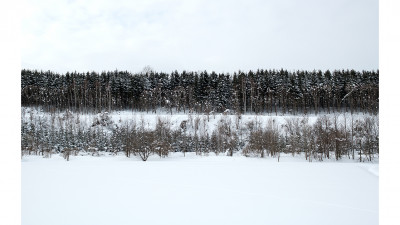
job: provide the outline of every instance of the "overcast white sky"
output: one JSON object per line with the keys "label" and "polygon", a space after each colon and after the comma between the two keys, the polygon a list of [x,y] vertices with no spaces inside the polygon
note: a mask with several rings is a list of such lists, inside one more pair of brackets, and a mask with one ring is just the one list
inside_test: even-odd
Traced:
{"label": "overcast white sky", "polygon": [[274,69],[284,68],[289,70],[306,69],[339,69],[378,70],[378,0],[250,0],[240,1],[224,0],[180,1],[142,0],[113,1],[99,0],[80,1],[66,0],[26,0],[22,13],[22,44],[21,48],[22,68],[51,70],[63,73],[67,71],[82,71],[125,70],[136,72],[149,65],[156,71],[170,72],[175,70],[230,72],[239,70]]}

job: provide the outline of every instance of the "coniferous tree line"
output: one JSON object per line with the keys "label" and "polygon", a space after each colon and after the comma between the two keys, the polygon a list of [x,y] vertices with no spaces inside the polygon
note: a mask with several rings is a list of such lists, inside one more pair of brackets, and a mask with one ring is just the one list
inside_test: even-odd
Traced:
{"label": "coniferous tree line", "polygon": [[155,72],[149,69],[141,73],[134,74],[126,71],[90,72],[85,73],[71,72],[64,74],[59,74],[49,71],[23,70],[21,72],[21,100],[22,106],[39,106],[48,111],[66,110],[82,112],[100,112],[129,109],[138,111],[155,112],[161,108],[171,112],[176,111],[204,113],[222,112],[228,109],[242,113],[296,113],[341,112],[353,112],[358,111],[374,113],[378,113],[379,108],[379,71],[357,71],[351,70],[319,71],[299,71],[275,70],[239,71],[232,74],[209,72],[175,72],[169,73]]}
{"label": "coniferous tree line", "polygon": [[189,115],[187,120],[183,120],[179,127],[172,129],[171,123],[168,118],[158,118],[153,129],[146,126],[147,122],[143,118],[133,119],[118,123],[114,122],[107,113],[99,114],[88,124],[82,120],[81,114],[68,111],[61,113],[51,113],[46,116],[42,113],[36,114],[24,108],[22,113],[21,128],[21,147],[22,155],[41,155],[45,157],[50,157],[54,154],[61,154],[68,161],[71,155],[86,154],[98,156],[106,152],[114,154],[123,154],[128,157],[136,156],[145,161],[152,155],[166,157],[172,152],[194,152],[198,155],[207,155],[211,152],[217,154],[223,154],[230,156],[238,152],[246,156],[261,157],[275,157],[278,161],[282,153],[304,156],[308,161],[330,159],[339,160],[344,157],[355,160],[364,161],[371,161],[379,155],[379,125],[378,116],[373,115],[360,117],[356,117],[350,114],[336,114],[332,116],[320,115],[314,124],[310,124],[307,117],[300,118],[296,117],[286,119],[284,123],[278,123],[270,118],[265,125],[256,117],[252,120],[245,123],[242,119],[240,113],[236,115],[234,120],[226,115],[219,119],[214,130],[209,132],[206,128],[208,120],[207,116]]}

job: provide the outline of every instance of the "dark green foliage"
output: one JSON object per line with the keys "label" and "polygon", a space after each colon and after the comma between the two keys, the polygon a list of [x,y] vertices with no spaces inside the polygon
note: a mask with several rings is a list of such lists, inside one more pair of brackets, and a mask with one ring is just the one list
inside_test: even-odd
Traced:
{"label": "dark green foliage", "polygon": [[134,74],[124,71],[103,72],[99,74],[95,72],[80,73],[74,72],[63,75],[57,74],[50,71],[33,71],[23,69],[21,73],[21,100],[22,106],[41,106],[45,111],[68,110],[84,112],[100,112],[124,109],[154,112],[159,109],[183,111],[190,110],[194,112],[222,112],[228,109],[236,111],[255,113],[266,112],[273,113],[279,111],[293,114],[315,112],[359,111],[377,113],[379,105],[379,71],[364,71],[360,72],[352,70],[318,71],[300,71],[292,72],[285,70],[259,70],[246,73],[239,71],[232,76],[223,73],[219,74],[205,71],[198,73],[184,71],[179,74],[176,70],[170,74],[147,71],[146,73]]}

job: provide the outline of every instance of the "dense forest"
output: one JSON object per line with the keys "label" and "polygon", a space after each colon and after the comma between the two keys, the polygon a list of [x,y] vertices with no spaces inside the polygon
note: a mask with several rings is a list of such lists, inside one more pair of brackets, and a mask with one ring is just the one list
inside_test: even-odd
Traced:
{"label": "dense forest", "polygon": [[[304,156],[306,160],[322,160],[332,158],[338,160],[345,157],[360,161],[372,161],[379,153],[379,71],[366,71],[358,72],[353,70],[315,71],[259,70],[229,74],[210,72],[173,72],[169,74],[155,72],[146,67],[143,72],[134,74],[125,71],[74,73],[59,74],[48,71],[21,70],[21,100],[22,104],[21,125],[21,147],[22,155],[41,155],[48,157],[55,153],[61,153],[68,161],[71,154],[76,155],[81,153],[97,155],[101,152],[139,156],[144,162],[153,153],[165,158],[171,152],[195,152],[200,155],[212,153],[232,156],[236,151],[246,156],[277,157],[282,153],[299,154]],[[170,117],[166,119],[153,118],[154,126],[150,128],[145,126],[149,121],[132,118],[137,114],[150,115],[162,111]],[[134,111],[126,121],[117,121],[109,116],[123,110]],[[188,117],[173,126],[170,121],[176,112],[184,112]],[[278,122],[268,116],[264,118],[264,123],[258,119],[258,115],[279,115],[289,116],[284,121]],[[309,123],[308,117],[317,113],[316,121]],[[252,120],[242,120],[244,115],[250,116]],[[210,122],[210,116],[216,120]]]}
{"label": "dense forest", "polygon": [[148,67],[143,72],[134,74],[126,71],[90,72],[85,73],[71,72],[64,74],[59,74],[49,71],[21,70],[21,100],[22,106],[41,106],[45,111],[67,110],[81,112],[100,112],[129,109],[138,111],[155,112],[160,109],[164,109],[170,112],[176,111],[201,113],[222,112],[228,109],[240,113],[287,113],[296,114],[300,113],[337,112],[363,112],[378,113],[379,105],[379,71],[356,71],[352,70],[314,71],[263,70],[251,71],[246,72],[240,71],[229,74],[210,72],[176,72],[169,73],[155,72]]}

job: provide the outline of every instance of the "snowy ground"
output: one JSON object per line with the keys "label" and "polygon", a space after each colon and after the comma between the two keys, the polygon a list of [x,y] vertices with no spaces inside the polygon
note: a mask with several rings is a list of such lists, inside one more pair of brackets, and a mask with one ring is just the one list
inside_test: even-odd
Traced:
{"label": "snowy ground", "polygon": [[121,156],[109,156],[99,157],[75,156],[68,162],[56,154],[51,159],[45,159],[40,156],[27,156],[22,159],[22,225],[74,225],[78,224],[91,225],[116,224],[120,225],[129,224],[235,224],[333,224],[337,225],[378,224],[378,188],[379,172],[377,163],[356,163],[344,160],[340,162],[307,162],[302,157],[282,156],[279,163],[276,158],[248,158],[238,155],[233,157],[221,156],[196,156],[190,152],[185,158],[180,153],[176,153],[167,158],[160,159],[155,155],[146,162],[139,161],[138,157],[128,158]]}
{"label": "snowy ground", "polygon": [[[242,114],[239,120],[237,115],[233,114],[213,113],[209,115],[201,114],[192,114],[180,112],[175,112],[172,115],[164,111],[159,111],[155,113],[138,112],[126,110],[122,111],[114,111],[111,113],[107,113],[113,123],[113,126],[123,127],[130,123],[140,125],[142,119],[145,128],[151,130],[155,129],[158,118],[167,123],[172,130],[176,130],[180,128],[183,121],[187,121],[187,132],[193,134],[195,121],[198,120],[199,124],[198,130],[200,134],[207,133],[211,135],[212,131],[216,129],[219,121],[226,120],[234,130],[239,127],[244,128],[250,121],[258,123],[260,127],[265,127],[270,119],[278,125],[284,125],[287,119],[306,119],[310,125],[314,124],[318,117],[326,116],[331,119],[336,115],[340,124],[346,123],[349,130],[351,123],[351,117],[355,121],[372,115],[373,114],[356,113],[352,114],[348,113],[338,113],[334,114],[320,113],[316,115],[311,113],[306,115],[302,114],[295,115],[278,113],[278,116],[274,113],[252,114]],[[73,125],[83,128],[91,127],[101,114],[89,113],[90,114],[78,113],[72,113],[68,119],[63,119],[61,123],[64,127],[68,127],[67,122],[71,119]],[[39,119],[43,123],[50,124],[52,114],[44,112],[36,108],[26,107],[21,107],[22,111],[22,121],[26,122],[30,121],[30,115],[34,117],[37,123]],[[54,115],[57,117],[66,118],[66,111]],[[60,126],[60,120],[55,119],[55,127]],[[377,120],[380,117],[376,116]]]}

